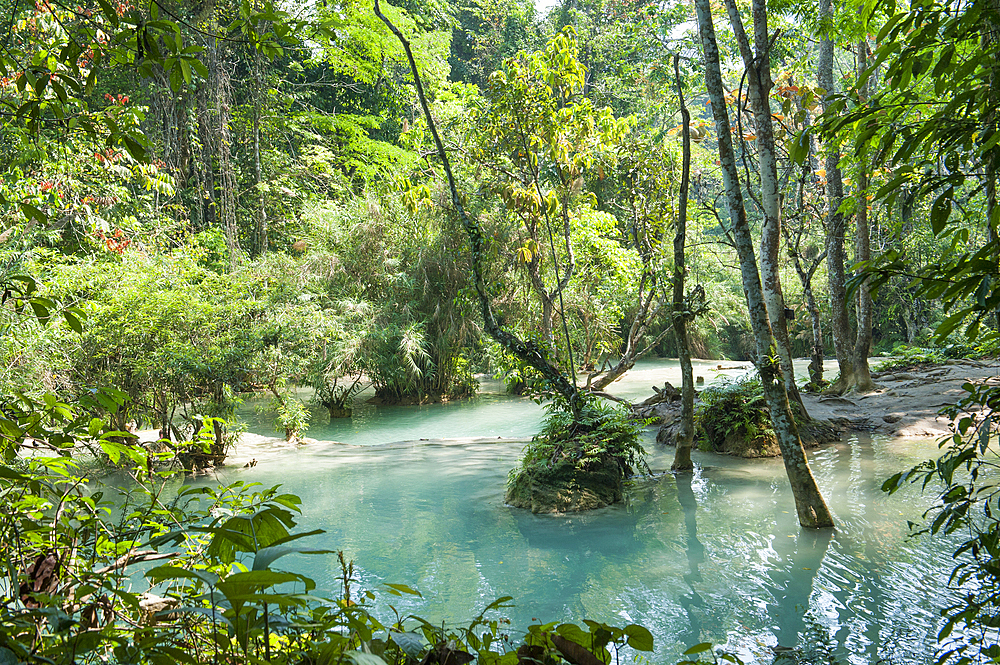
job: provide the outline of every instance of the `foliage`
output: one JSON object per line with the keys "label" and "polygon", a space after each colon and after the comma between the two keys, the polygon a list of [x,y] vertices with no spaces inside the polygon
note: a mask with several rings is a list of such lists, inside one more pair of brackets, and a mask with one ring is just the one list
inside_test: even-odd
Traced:
{"label": "foliage", "polygon": [[278,429],[283,432],[287,441],[292,442],[297,442],[304,431],[308,429],[308,425],[311,414],[304,403],[292,392],[286,389],[278,388],[276,395],[272,398],[270,406],[275,411],[275,424]]}
{"label": "foliage", "polygon": [[[547,414],[543,422],[541,430],[524,449],[521,464],[521,469],[538,469],[544,471],[561,462],[570,461],[577,469],[586,470],[592,465],[610,458],[616,462],[624,478],[633,475],[633,467],[640,467],[643,463],[644,450],[638,440],[644,424],[635,420],[630,410],[625,407],[610,405],[596,398],[587,398],[576,417],[562,400],[558,398],[546,405]],[[511,471],[512,480],[517,473],[516,469]]]}
{"label": "foliage", "polygon": [[[523,654],[552,663],[580,662],[582,652],[608,660],[624,648],[651,652],[654,644],[650,632],[638,625],[619,627],[589,621],[583,626],[552,623],[529,626],[520,647],[497,614],[511,598],[502,598],[488,605],[466,628],[451,629],[414,617],[385,626],[372,615],[375,590],[357,588],[352,566],[340,552],[341,595],[326,598],[309,576],[276,567],[276,561],[290,554],[315,555],[332,553],[299,545],[300,538],[321,533],[295,531],[299,497],[239,482],[220,488],[184,484],[162,465],[174,458],[175,451],[154,452],[93,435],[100,427],[66,406],[47,400],[25,404],[35,424],[31,436],[55,435],[57,430],[39,431],[38,425],[56,424],[63,438],[49,437],[54,446],[97,445],[113,455],[131,458],[129,489],[122,491],[111,485],[87,483],[79,462],[69,456],[14,458],[12,466],[0,466],[0,535],[2,571],[0,657],[31,663],[120,662],[149,663],[262,662],[283,663],[348,661],[365,665],[409,663],[426,657],[443,662],[517,663]],[[145,571],[151,591],[140,595],[132,592],[135,565],[160,560],[161,564]],[[419,594],[403,584],[387,584],[387,595]],[[24,442],[27,431],[3,441],[7,452]]]}
{"label": "foliage", "polygon": [[702,391],[695,413],[695,427],[696,437],[700,445],[710,450],[750,457],[775,454],[774,434],[769,413],[759,375],[752,373],[733,380],[726,377]]}
{"label": "foliage", "polygon": [[[885,9],[888,17],[878,36],[872,63],[861,76],[856,87],[825,109],[823,132],[832,139],[849,132],[857,157],[888,171],[887,181],[873,193],[873,198],[900,212],[904,220],[923,210],[934,235],[949,241],[950,250],[916,271],[909,256],[895,247],[864,267],[863,278],[877,287],[900,274],[912,280],[921,296],[942,300],[950,315],[936,331],[941,341],[962,324],[973,338],[983,322],[1000,304],[996,248],[1000,209],[996,204],[995,181],[1000,163],[1000,139],[995,110],[1000,95],[996,67],[998,43],[996,39],[997,9],[989,3],[942,3],[926,0],[901,9],[891,2]],[[858,92],[876,73],[889,83],[869,101],[859,102]],[[874,6],[865,8],[867,20],[876,12]]]}
{"label": "foliage", "polygon": [[956,603],[943,611],[946,621],[938,634],[941,650],[939,662],[980,662],[983,657],[994,659],[1000,652],[994,629],[1000,613],[1000,572],[995,565],[1000,552],[1000,523],[996,506],[1000,491],[995,472],[1000,464],[995,443],[997,432],[996,410],[1000,405],[1000,387],[984,383],[965,383],[966,397],[956,405],[942,410],[956,422],[953,435],[942,440],[940,446],[944,451],[940,459],[927,461],[884,481],[883,490],[891,494],[912,483],[936,492],[939,500],[925,514],[926,526],[911,525],[917,533],[929,533],[933,535],[953,535],[961,541],[953,554],[956,564],[949,582],[959,595]]}
{"label": "foliage", "polygon": [[944,349],[912,347],[900,343],[894,347],[892,352],[888,354],[891,358],[876,365],[874,370],[880,372],[911,368],[924,365],[942,364],[949,356]]}

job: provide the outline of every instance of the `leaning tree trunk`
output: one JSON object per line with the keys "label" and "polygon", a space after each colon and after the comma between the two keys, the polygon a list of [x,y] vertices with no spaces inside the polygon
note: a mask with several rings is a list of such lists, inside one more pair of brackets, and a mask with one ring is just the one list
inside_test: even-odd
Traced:
{"label": "leaning tree trunk", "polygon": [[694,382],[689,339],[687,329],[690,307],[686,306],[684,297],[686,224],[691,155],[690,114],[685,104],[679,69],[679,56],[675,54],[673,60],[678,97],[682,120],[683,155],[677,219],[673,247],[674,252],[672,321],[677,343],[678,357],[682,373],[682,409],[681,426],[676,438],[675,454],[671,470],[679,471],[693,469],[691,454],[694,437]]}
{"label": "leaning tree trunk", "polygon": [[[604,373],[596,372],[588,376],[587,389],[594,392],[602,391],[634,367],[635,363],[661,341],[667,331],[663,331],[651,342],[643,346],[639,346],[648,329],[649,323],[659,311],[660,305],[656,296],[657,284],[655,275],[645,270],[640,282],[639,297],[639,308],[626,335],[624,352],[616,364]],[[647,281],[650,282],[648,291],[644,297],[643,292]]]}
{"label": "leaning tree trunk", "polygon": [[808,416],[795,382],[791,348],[787,330],[784,300],[780,278],[781,216],[775,145],[770,104],[770,92],[773,86],[769,61],[770,38],[768,34],[765,0],[753,0],[754,37],[757,53],[753,52],[743,26],[741,15],[734,0],[726,0],[726,6],[747,74],[750,101],[754,116],[764,222],[761,235],[761,275],[764,298],[789,399],[798,415],[805,420]]}
{"label": "leaning tree trunk", "polygon": [[752,236],[746,214],[737,168],[723,86],[719,56],[709,0],[696,0],[695,4],[706,65],[705,79],[717,131],[719,155],[732,233],[738,253],[742,280],[757,349],[757,365],[774,428],[794,497],[799,521],[802,526],[811,528],[832,527],[833,520],[809,467],[796,425],[791,413],[781,371],[771,359],[773,340],[756,261]]}
{"label": "leaning tree trunk", "polygon": [[478,224],[466,211],[452,172],[451,164],[430,110],[409,41],[402,33],[382,12],[378,0],[374,0],[374,12],[402,44],[413,77],[418,99],[444,170],[452,203],[469,239],[471,254],[472,280],[478,298],[487,332],[506,350],[537,370],[548,383],[565,399],[575,418],[579,417],[582,404],[582,396],[576,385],[548,360],[545,351],[530,340],[522,340],[499,324],[495,317],[483,274],[483,259],[486,253],[486,241]]}
{"label": "leaning tree trunk", "polygon": [[[831,312],[831,331],[840,372],[839,378],[826,390],[833,394],[841,394],[852,389],[856,383],[856,376],[848,310],[848,301],[846,291],[845,248],[846,218],[839,210],[844,198],[842,174],[839,165],[840,158],[839,149],[832,141],[826,147],[825,167],[827,182],[828,215],[826,240],[830,308]],[[834,91],[833,66],[834,42],[825,34],[820,43],[817,70],[818,85],[826,91],[825,102]],[[820,0],[820,18],[828,22],[832,15],[830,0]]]}
{"label": "leaning tree trunk", "polygon": [[[857,292],[857,330],[854,353],[855,389],[859,391],[873,391],[875,386],[872,380],[868,359],[871,350],[872,334],[873,303],[869,284],[866,279],[860,285]],[[855,258],[857,262],[865,262],[871,260],[870,239],[870,230],[867,199],[868,175],[864,153],[858,167],[858,181],[856,187],[856,241]],[[867,66],[867,41],[863,38],[858,45],[858,80]],[[868,82],[861,87],[859,101],[863,104],[868,100]]]}

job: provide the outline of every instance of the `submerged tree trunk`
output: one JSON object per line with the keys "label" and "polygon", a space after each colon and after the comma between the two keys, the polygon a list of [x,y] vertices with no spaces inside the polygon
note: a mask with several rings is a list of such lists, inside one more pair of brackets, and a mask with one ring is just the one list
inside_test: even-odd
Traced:
{"label": "submerged tree trunk", "polygon": [[691,154],[690,114],[685,104],[679,69],[679,56],[675,54],[673,60],[678,97],[682,120],[683,157],[676,226],[673,247],[674,252],[672,321],[677,343],[677,351],[682,373],[682,409],[681,426],[676,439],[675,453],[672,470],[679,471],[693,469],[691,454],[694,437],[694,381],[687,325],[690,307],[686,305],[684,296],[686,224]]}
{"label": "submerged tree trunk", "polygon": [[768,33],[765,0],[754,0],[752,13],[756,54],[752,50],[744,29],[741,16],[735,0],[726,0],[726,6],[747,74],[749,97],[754,116],[764,222],[761,235],[761,274],[763,294],[788,397],[796,412],[805,420],[808,416],[795,382],[790,341],[788,336],[784,300],[780,278],[779,259],[781,244],[781,217],[776,155],[770,103],[770,94],[773,84],[769,62],[770,37]]}
{"label": "submerged tree trunk", "polygon": [[695,3],[706,65],[706,83],[716,127],[720,161],[732,235],[738,251],[742,279],[757,350],[756,362],[793,495],[800,524],[806,528],[833,527],[833,519],[810,470],[789,405],[782,373],[772,360],[773,340],[760,280],[751,233],[742,196],[731,135],[729,116],[725,100],[718,50],[709,0],[696,0]]}

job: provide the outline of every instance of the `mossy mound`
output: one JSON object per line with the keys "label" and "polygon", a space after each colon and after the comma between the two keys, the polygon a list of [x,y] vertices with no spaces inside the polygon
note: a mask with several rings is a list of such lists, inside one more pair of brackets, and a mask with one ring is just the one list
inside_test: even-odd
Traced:
{"label": "mossy mound", "polygon": [[505,500],[509,505],[530,510],[534,513],[560,513],[585,511],[604,507],[622,500],[622,484],[626,476],[617,459],[609,454],[589,460],[583,468],[574,460],[562,459],[548,468],[537,466],[521,469],[508,486]]}
{"label": "mossy mound", "polygon": [[708,388],[701,393],[701,402],[695,413],[695,429],[699,446],[704,450],[746,458],[771,457],[780,455],[780,449],[774,433],[759,377],[752,375],[733,381],[728,381]]}
{"label": "mossy mound", "polygon": [[621,500],[623,481],[632,475],[634,466],[641,465],[644,452],[637,438],[642,426],[633,419],[630,410],[610,407],[591,399],[584,402],[575,414],[558,401],[551,405],[541,433],[526,446],[520,466],[511,473],[505,500],[510,505],[540,513],[580,512],[610,505]]}

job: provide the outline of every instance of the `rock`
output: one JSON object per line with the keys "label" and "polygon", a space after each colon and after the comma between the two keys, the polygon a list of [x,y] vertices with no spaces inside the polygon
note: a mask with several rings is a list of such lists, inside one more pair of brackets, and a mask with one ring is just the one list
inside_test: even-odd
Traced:
{"label": "rock", "polygon": [[882,416],[882,420],[890,424],[896,423],[900,421],[905,415],[904,413],[889,413]]}
{"label": "rock", "polygon": [[581,469],[572,460],[561,460],[549,468],[522,469],[506,491],[505,502],[511,506],[528,509],[535,513],[553,513],[578,512],[600,508],[620,501],[622,497],[623,472],[616,459],[608,455],[600,459],[591,461],[589,468]]}
{"label": "rock", "polygon": [[636,414],[639,418],[646,419],[652,419],[652,424],[664,423],[669,422],[679,415],[681,408],[679,404],[675,403],[659,403],[651,406],[636,408]]}
{"label": "rock", "polygon": [[656,437],[656,443],[662,445],[676,445],[676,440],[681,428],[681,418],[675,417],[669,420],[665,420],[658,430]]}
{"label": "rock", "polygon": [[140,610],[143,616],[143,623],[150,626],[155,625],[162,621],[174,621],[178,619],[178,614],[171,612],[161,616],[160,613],[175,608],[179,604],[179,600],[174,598],[167,598],[149,593],[145,593],[140,597],[139,606]]}
{"label": "rock", "polygon": [[642,402],[639,406],[642,407],[650,406],[664,402],[669,402],[681,399],[681,393],[667,381],[661,389],[654,386],[652,388],[655,394]]}

